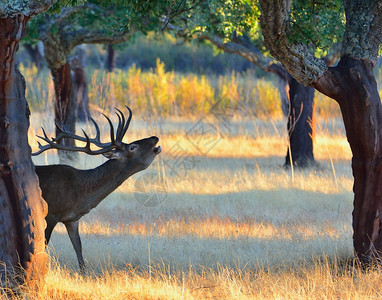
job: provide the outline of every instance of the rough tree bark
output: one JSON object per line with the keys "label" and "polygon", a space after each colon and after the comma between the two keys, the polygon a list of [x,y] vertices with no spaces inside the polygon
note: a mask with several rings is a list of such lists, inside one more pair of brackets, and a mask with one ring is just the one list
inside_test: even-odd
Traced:
{"label": "rough tree bark", "polygon": [[382,107],[373,71],[377,58],[379,46],[382,39],[382,1],[358,1],[352,0],[344,1],[345,12],[347,21],[344,39],[342,43],[342,56],[337,66],[333,67],[327,67],[324,61],[316,58],[305,45],[297,43],[290,43],[287,36],[290,1],[272,1],[260,0],[262,14],[260,20],[264,37],[270,51],[297,80],[306,85],[310,85],[338,102],[341,110],[345,126],[347,138],[353,154],[352,167],[354,179],[353,242],[356,255],[364,265],[381,262],[382,244]]}
{"label": "rough tree bark", "polygon": [[108,45],[107,48],[107,52],[105,64],[105,68],[108,72],[112,72],[114,68],[115,64],[115,51],[112,45]]}
{"label": "rough tree bark", "polygon": [[[74,95],[74,91],[72,82],[70,66],[68,62],[57,69],[51,69],[51,72],[54,84],[55,94],[55,122],[58,124],[63,124],[70,132],[75,132],[76,112],[76,103]],[[68,151],[58,151],[60,163],[65,164],[69,164],[74,161],[75,161],[78,155],[77,153]],[[62,139],[61,142],[63,145],[74,146],[75,144],[73,139]],[[59,130],[56,127],[56,136]]]}
{"label": "rough tree bark", "polygon": [[29,55],[31,59],[31,60],[39,70],[42,69],[43,65],[44,65],[43,60],[44,62],[43,57],[42,53],[41,53],[38,45],[32,45],[28,43],[24,43],[23,45],[25,49]]}
{"label": "rough tree bark", "polygon": [[290,167],[292,159],[293,167],[303,168],[312,167],[317,165],[314,159],[313,149],[314,129],[315,125],[314,110],[314,88],[310,87],[306,87],[297,82],[293,77],[288,74],[290,104],[289,111],[287,128],[290,143],[287,152],[285,160],[285,167]]}
{"label": "rough tree bark", "polygon": [[243,57],[265,71],[276,74],[279,78],[278,87],[280,94],[283,112],[288,118],[287,126],[289,139],[289,144],[286,155],[284,167],[290,167],[291,161],[294,167],[303,168],[311,167],[317,165],[314,159],[313,148],[313,143],[315,122],[314,115],[314,88],[302,85],[293,78],[283,67],[272,60],[266,57],[244,36],[238,36],[234,37],[232,42],[223,42],[219,37],[212,35],[204,35],[199,38],[210,40],[216,46],[228,53],[233,53]]}
{"label": "rough tree bark", "polygon": [[87,82],[85,71],[84,69],[85,65],[85,50],[80,46],[77,47],[74,55],[70,59],[70,64],[72,72],[72,79],[74,98],[76,99],[75,118],[78,121],[82,122],[86,122],[90,117],[89,102]]}
{"label": "rough tree bark", "polygon": [[287,112],[288,119],[287,128],[289,140],[289,144],[286,155],[284,167],[289,168],[292,162],[294,167],[303,168],[313,167],[318,165],[314,159],[313,145],[315,124],[314,111],[314,89],[311,87],[302,85],[291,76],[283,67],[278,64],[273,63],[268,66],[266,70],[279,76],[279,85],[280,96],[285,88],[286,92],[288,104],[287,106],[288,114]]}
{"label": "rough tree bark", "polygon": [[353,227],[354,232],[353,239],[355,251],[363,263],[370,263],[376,259],[380,261],[382,252],[382,127],[382,107],[373,70],[373,64],[368,60],[353,58],[346,55],[341,58],[337,67],[328,69],[323,76],[313,83],[314,87],[337,101],[340,106],[345,126],[347,138],[353,154],[352,165],[354,180],[353,190],[354,194]]}
{"label": "rough tree bark", "polygon": [[[45,201],[41,198],[41,194],[31,158],[31,150],[28,143],[27,133],[29,125],[29,111],[25,95],[25,83],[24,79],[15,66],[14,57],[19,45],[19,41],[23,34],[27,23],[30,18],[20,14],[12,17],[0,18],[0,208],[0,260],[5,263],[0,266],[1,279],[10,274],[12,280],[15,270],[21,281],[25,279],[37,278],[46,272],[47,256],[45,252],[44,233],[47,208]],[[25,273],[20,271],[24,269]]]}

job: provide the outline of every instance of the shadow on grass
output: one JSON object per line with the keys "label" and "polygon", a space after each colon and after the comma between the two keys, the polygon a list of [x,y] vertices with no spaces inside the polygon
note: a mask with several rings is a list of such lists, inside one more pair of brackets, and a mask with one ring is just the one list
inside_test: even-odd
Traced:
{"label": "shadow on grass", "polygon": [[[158,265],[182,272],[193,269],[200,273],[205,269],[216,269],[220,266],[238,269],[264,269],[281,270],[313,263],[321,257],[332,260],[346,261],[352,257],[351,206],[351,199],[344,200],[342,195],[329,195],[321,193],[289,189],[280,189],[271,191],[254,191],[231,193],[223,197],[219,195],[197,195],[186,193],[168,195],[166,202],[156,207],[146,208],[136,202],[132,194],[115,193],[82,219],[82,225],[89,227],[97,223],[112,228],[111,232],[118,232],[118,228],[134,226],[134,232],[125,231],[121,233],[101,234],[87,234],[81,233],[84,257],[89,267],[97,272],[107,269],[123,269],[129,266],[140,269],[146,269],[151,265]],[[54,255],[62,266],[77,269],[76,256],[66,232],[62,229],[53,233],[50,245],[54,250]],[[216,237],[228,221],[231,227],[237,226],[241,231],[224,237]],[[171,235],[172,225],[194,226],[194,232],[179,233],[178,229],[174,228],[175,233]],[[160,231],[158,222],[169,223],[166,234]],[[271,227],[271,234],[262,236],[261,228]],[[197,233],[198,227],[206,227],[204,236]],[[248,226],[248,234],[243,233],[242,225]],[[146,233],[139,232],[140,226],[146,228]],[[302,232],[292,232],[298,229]]]}

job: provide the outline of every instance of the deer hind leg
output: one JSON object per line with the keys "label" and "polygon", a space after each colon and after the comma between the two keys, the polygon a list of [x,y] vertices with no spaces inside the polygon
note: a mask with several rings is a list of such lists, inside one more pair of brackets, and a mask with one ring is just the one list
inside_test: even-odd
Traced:
{"label": "deer hind leg", "polygon": [[46,219],[47,225],[45,231],[45,243],[47,246],[50,240],[51,235],[54,228],[57,224],[57,222],[52,220],[49,220],[48,218]]}
{"label": "deer hind leg", "polygon": [[79,224],[79,220],[74,222],[65,222],[64,225],[65,225],[71,241],[77,256],[78,261],[81,272],[85,272],[86,268],[82,254],[82,247],[78,228]]}

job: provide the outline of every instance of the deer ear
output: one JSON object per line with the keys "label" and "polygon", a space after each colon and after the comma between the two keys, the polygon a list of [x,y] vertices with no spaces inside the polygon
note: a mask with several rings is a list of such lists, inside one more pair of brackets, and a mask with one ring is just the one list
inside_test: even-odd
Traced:
{"label": "deer ear", "polygon": [[116,149],[115,149],[113,150],[112,150],[108,152],[101,154],[104,156],[109,159],[116,159],[120,160],[122,157],[122,152]]}

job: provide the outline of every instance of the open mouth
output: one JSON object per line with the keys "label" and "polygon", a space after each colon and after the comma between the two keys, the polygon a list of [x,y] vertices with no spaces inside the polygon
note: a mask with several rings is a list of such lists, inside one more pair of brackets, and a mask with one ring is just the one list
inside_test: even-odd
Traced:
{"label": "open mouth", "polygon": [[154,147],[153,151],[156,155],[157,154],[161,153],[161,146],[157,146],[159,147]]}

